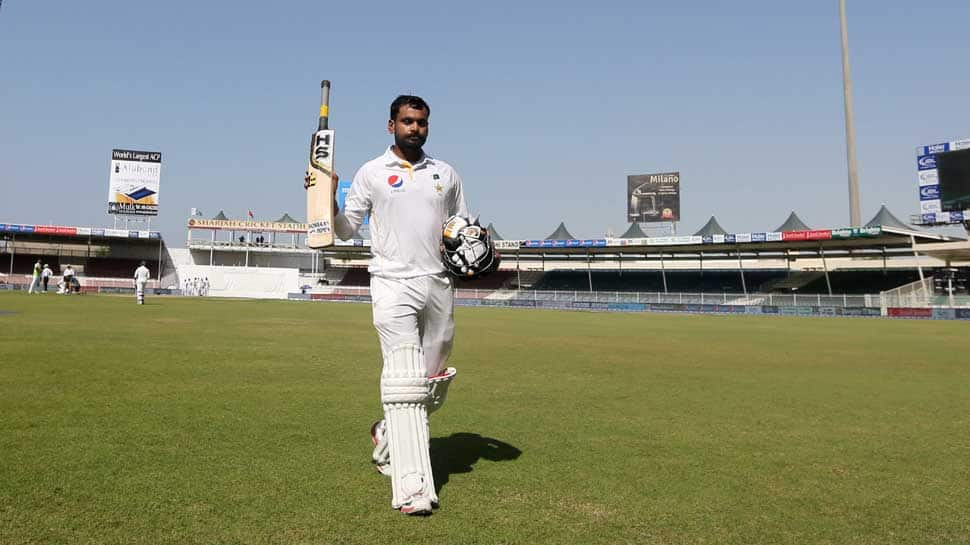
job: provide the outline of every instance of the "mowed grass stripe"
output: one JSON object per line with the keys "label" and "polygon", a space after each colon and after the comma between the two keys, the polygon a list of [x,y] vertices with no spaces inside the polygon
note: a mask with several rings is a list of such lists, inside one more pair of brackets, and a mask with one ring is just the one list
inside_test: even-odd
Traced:
{"label": "mowed grass stripe", "polygon": [[0,353],[0,543],[580,543],[970,543],[970,368],[965,323],[860,319],[622,314],[459,308],[453,365],[460,369],[446,407],[432,418],[432,448],[443,507],[430,519],[412,520],[389,509],[389,484],[369,467],[368,425],[378,414],[379,352],[367,305],[151,297],[143,308],[128,297],[58,297],[0,293]]}

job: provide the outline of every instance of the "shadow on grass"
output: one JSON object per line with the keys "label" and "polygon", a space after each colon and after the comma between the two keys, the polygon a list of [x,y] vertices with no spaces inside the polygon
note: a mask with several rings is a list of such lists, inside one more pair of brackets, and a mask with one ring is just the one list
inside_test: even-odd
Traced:
{"label": "shadow on grass", "polygon": [[430,453],[437,493],[448,483],[450,475],[460,473],[467,473],[473,470],[472,466],[481,459],[493,461],[504,461],[513,460],[521,456],[521,451],[516,447],[495,439],[468,432],[460,432],[447,437],[431,438],[430,443]]}

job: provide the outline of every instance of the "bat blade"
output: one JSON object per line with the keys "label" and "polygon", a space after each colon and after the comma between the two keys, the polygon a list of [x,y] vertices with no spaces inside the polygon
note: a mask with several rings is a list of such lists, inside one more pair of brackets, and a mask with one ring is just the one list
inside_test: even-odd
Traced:
{"label": "bat blade", "polygon": [[318,130],[311,136],[309,161],[306,176],[307,218],[308,227],[307,234],[307,245],[314,249],[324,248],[333,245],[333,183],[332,178],[334,158],[334,131],[328,127],[330,81],[324,80],[321,84],[321,103]]}

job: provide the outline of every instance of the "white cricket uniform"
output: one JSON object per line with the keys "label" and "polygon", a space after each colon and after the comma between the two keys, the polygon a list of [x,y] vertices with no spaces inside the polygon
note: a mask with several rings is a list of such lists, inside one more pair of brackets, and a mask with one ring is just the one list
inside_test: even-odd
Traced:
{"label": "white cricket uniform", "polygon": [[384,353],[401,344],[416,344],[422,346],[429,376],[438,374],[450,354],[454,334],[452,281],[441,262],[439,246],[444,222],[453,214],[468,215],[461,179],[451,165],[427,155],[413,165],[398,157],[388,148],[384,154],[364,164],[356,173],[343,209],[335,218],[334,227],[338,238],[350,239],[362,223],[365,216],[370,213],[371,251],[373,256],[369,265],[374,324]]}
{"label": "white cricket uniform", "polygon": [[148,268],[142,265],[135,270],[134,276],[134,280],[136,287],[136,298],[138,304],[144,304],[144,294],[145,286],[150,278],[150,272]]}

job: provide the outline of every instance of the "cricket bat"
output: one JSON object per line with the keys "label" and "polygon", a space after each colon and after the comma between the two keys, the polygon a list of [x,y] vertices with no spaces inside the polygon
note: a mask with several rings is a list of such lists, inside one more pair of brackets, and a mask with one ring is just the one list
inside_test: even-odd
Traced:
{"label": "cricket bat", "polygon": [[318,129],[311,135],[309,163],[305,181],[307,205],[307,246],[316,249],[332,246],[334,242],[333,227],[333,183],[332,179],[334,146],[334,131],[328,128],[330,81],[324,79],[321,83],[321,100]]}

